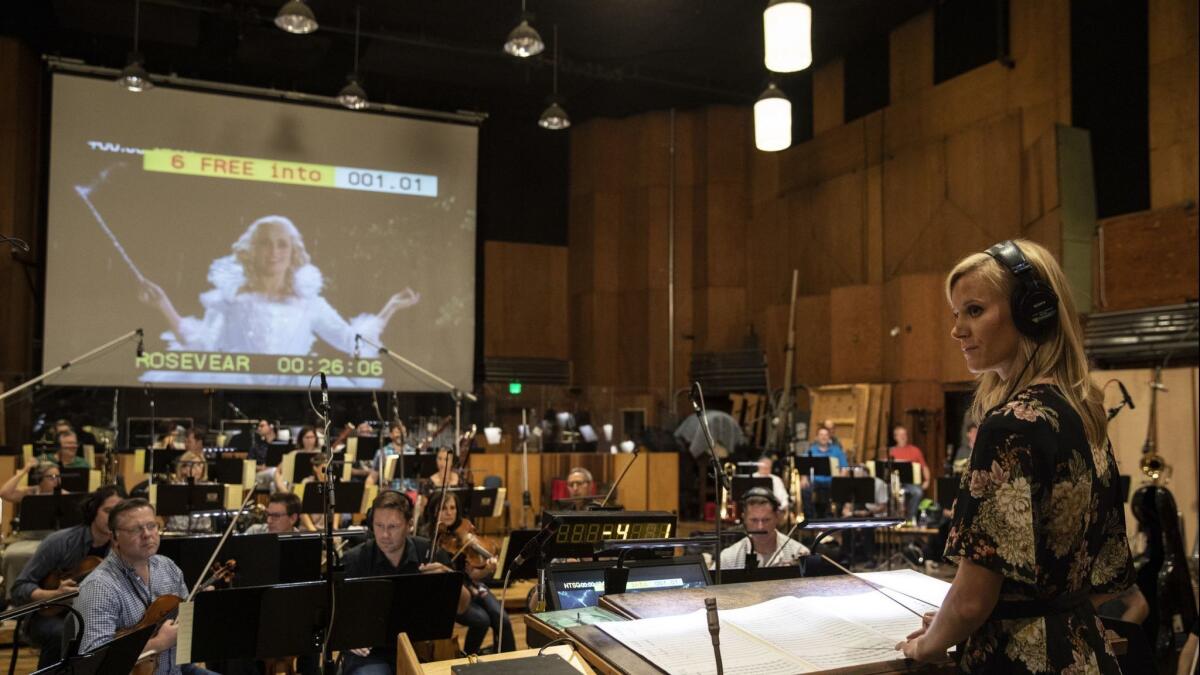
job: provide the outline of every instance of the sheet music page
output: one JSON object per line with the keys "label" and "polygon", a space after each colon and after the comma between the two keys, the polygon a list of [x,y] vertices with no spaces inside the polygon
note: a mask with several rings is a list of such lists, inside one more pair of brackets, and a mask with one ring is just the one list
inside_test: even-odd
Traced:
{"label": "sheet music page", "polygon": [[178,628],[175,657],[175,665],[181,665],[192,663],[191,654],[192,631],[194,619],[194,602],[183,602],[179,605],[177,618]]}
{"label": "sheet music page", "polygon": [[893,594],[896,600],[913,609],[917,614],[909,611],[876,591],[867,591],[863,593],[838,597],[829,603],[828,609],[842,618],[867,627],[889,638],[893,643],[905,640],[909,634],[921,627],[921,615],[936,608],[897,594]]}
{"label": "sheet music page", "polygon": [[[716,673],[714,652],[707,628],[706,613],[701,610],[689,614],[619,622],[605,622],[594,624],[599,628],[670,675],[710,675]],[[721,620],[720,642],[724,672],[728,675],[789,675],[794,673],[811,672],[815,668],[792,659]]]}
{"label": "sheet music page", "polygon": [[[906,569],[890,571],[861,573],[857,575],[877,585],[886,587],[909,595],[931,605],[936,608],[941,606],[950,588],[951,584],[945,581],[937,579],[913,570]],[[917,607],[913,600],[897,593],[891,595],[911,606]]]}
{"label": "sheet music page", "polygon": [[722,618],[816,669],[821,670],[904,658],[903,654],[894,649],[897,641],[871,628],[837,616],[831,608],[842,601],[842,596],[796,598],[785,596],[747,607],[722,612]]}

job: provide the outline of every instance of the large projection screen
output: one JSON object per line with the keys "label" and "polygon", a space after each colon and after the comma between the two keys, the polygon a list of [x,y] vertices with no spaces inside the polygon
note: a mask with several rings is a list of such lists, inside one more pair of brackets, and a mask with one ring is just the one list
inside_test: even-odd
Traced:
{"label": "large projection screen", "polygon": [[165,88],[134,95],[110,81],[55,73],[50,148],[44,367],[55,367],[136,328],[145,329],[144,354],[138,358],[133,342],[55,376],[50,384],[134,386],[146,383],[185,387],[304,388],[317,371],[327,372],[332,388],[441,391],[438,384],[395,363],[366,342],[380,344],[469,392],[473,373],[477,146],[478,130],[474,125],[428,121]]}

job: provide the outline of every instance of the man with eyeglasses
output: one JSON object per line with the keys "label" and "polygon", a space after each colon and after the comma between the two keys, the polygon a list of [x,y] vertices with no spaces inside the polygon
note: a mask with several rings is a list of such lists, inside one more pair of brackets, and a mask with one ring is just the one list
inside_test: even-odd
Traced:
{"label": "man with eyeglasses", "polygon": [[[348,551],[343,558],[346,578],[382,576],[415,573],[438,573],[451,572],[451,559],[444,550],[435,551],[433,563],[424,563],[429,559],[430,541],[424,537],[409,536],[413,507],[411,500],[406,495],[386,489],[375,499],[371,508],[371,530],[373,538]],[[353,649],[345,657],[343,673],[362,675],[392,675],[395,671],[396,655],[395,638],[393,634],[387,644],[369,648]],[[455,614],[461,614],[470,606],[471,595],[464,585],[461,590]]]}
{"label": "man with eyeglasses", "polygon": [[566,481],[568,493],[567,498],[560,500],[560,507],[570,510],[586,510],[589,504],[589,498],[595,498],[593,476],[589,470],[583,467],[573,467],[568,473]]}
{"label": "man with eyeglasses", "polygon": [[270,497],[266,509],[266,522],[252,525],[246,529],[246,534],[274,533],[279,534],[297,532],[301,507],[301,500],[296,494],[289,492],[275,492]]}
{"label": "man with eyeglasses", "polygon": [[[83,616],[85,625],[80,651],[86,653],[112,640],[117,631],[137,624],[154,600],[163,595],[171,594],[187,598],[188,592],[181,569],[169,558],[157,554],[160,538],[154,507],[145,499],[135,498],[122,501],[110,510],[108,517],[108,526],[113,535],[111,552],[82,583],[75,607]],[[190,664],[181,668],[174,663],[178,626],[174,619],[167,619],[143,649],[157,652],[155,675],[203,675],[211,672]]]}

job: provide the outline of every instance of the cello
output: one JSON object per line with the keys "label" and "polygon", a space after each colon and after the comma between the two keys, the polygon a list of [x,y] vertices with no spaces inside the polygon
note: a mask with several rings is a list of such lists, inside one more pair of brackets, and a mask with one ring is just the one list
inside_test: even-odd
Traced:
{"label": "cello", "polygon": [[1189,629],[1196,618],[1196,607],[1188,570],[1178,509],[1173,495],[1165,485],[1171,470],[1157,453],[1156,429],[1157,417],[1157,392],[1166,390],[1162,383],[1162,366],[1155,368],[1151,391],[1150,421],[1140,467],[1150,482],[1138,488],[1130,500],[1131,510],[1146,538],[1147,547],[1137,571],[1137,585],[1150,606],[1150,614],[1143,624],[1160,669],[1163,673],[1174,669],[1174,663],[1187,638]]}

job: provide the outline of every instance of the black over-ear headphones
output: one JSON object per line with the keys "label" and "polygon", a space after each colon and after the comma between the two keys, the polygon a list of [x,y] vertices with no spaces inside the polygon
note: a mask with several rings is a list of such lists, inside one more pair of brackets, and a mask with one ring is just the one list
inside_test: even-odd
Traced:
{"label": "black over-ear headphones", "polygon": [[1013,240],[1006,240],[987,249],[986,253],[1013,274],[1017,282],[1010,298],[1011,313],[1014,324],[1019,332],[1038,343],[1045,341],[1058,324],[1059,311],[1058,306],[1059,298],[1051,286],[1039,277],[1037,271]]}
{"label": "black over-ear headphones", "polygon": [[776,511],[780,510],[782,506],[781,502],[771,490],[761,487],[755,487],[746,491],[742,496],[741,502],[744,511],[746,504],[749,500],[757,498],[769,501],[773,506]]}

